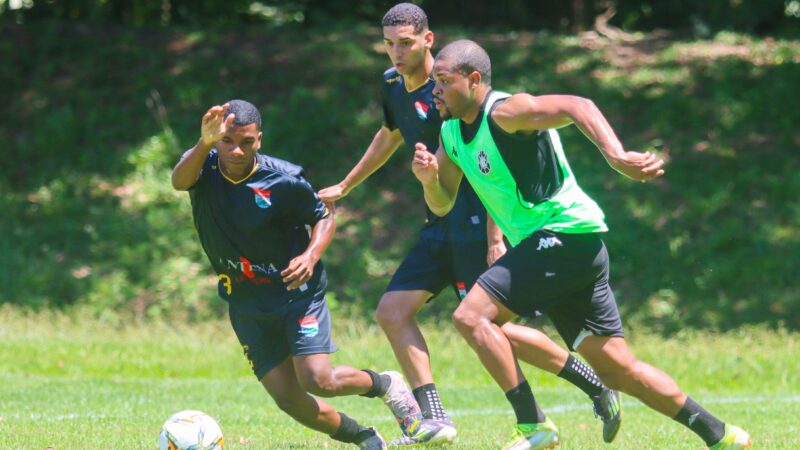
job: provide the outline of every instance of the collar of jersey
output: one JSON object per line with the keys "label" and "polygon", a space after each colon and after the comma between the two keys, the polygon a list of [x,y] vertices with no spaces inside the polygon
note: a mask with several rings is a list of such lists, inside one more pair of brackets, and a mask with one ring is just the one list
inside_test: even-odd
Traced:
{"label": "collar of jersey", "polygon": [[221,169],[221,165],[219,165],[218,169],[220,173],[226,180],[235,185],[243,182],[250,178],[258,169],[259,167],[259,163],[257,159],[252,170],[249,174],[240,180],[236,181],[232,180],[232,179],[225,175],[224,171]]}
{"label": "collar of jersey", "polygon": [[429,76],[425,82],[421,84],[417,87],[412,90],[408,90],[405,85],[405,81],[403,77],[403,86],[407,93],[410,94],[417,91],[425,86],[430,82],[435,81]]}

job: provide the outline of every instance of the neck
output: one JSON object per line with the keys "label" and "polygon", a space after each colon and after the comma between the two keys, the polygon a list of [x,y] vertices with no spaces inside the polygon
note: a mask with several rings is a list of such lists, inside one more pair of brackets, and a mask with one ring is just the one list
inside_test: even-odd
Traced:
{"label": "neck", "polygon": [[433,69],[434,58],[429,50],[426,54],[424,63],[418,67],[415,71],[405,74],[404,75],[404,82],[405,86],[408,91],[413,91],[427,82]]}
{"label": "neck", "polygon": [[467,124],[471,124],[479,118],[479,113],[489,91],[480,84],[472,93],[471,104],[467,111],[460,119]]}
{"label": "neck", "polygon": [[251,174],[255,166],[256,162],[254,157],[251,164],[240,170],[234,171],[225,166],[225,164],[221,161],[219,161],[220,169],[224,176],[233,182],[237,183],[241,181]]}

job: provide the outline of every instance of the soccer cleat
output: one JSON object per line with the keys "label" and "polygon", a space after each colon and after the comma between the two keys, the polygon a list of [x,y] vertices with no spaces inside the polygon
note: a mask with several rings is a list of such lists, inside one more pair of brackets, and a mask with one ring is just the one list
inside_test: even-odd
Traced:
{"label": "soccer cleat", "polygon": [[548,418],[545,422],[533,424],[517,424],[512,434],[512,439],[501,449],[506,450],[524,450],[529,449],[533,450],[548,449],[552,449],[559,445],[559,433],[557,428],[553,422]]}
{"label": "soccer cleat", "polygon": [[387,448],[386,443],[380,434],[373,428],[368,428],[372,433],[367,437],[361,441],[355,444],[361,449],[364,450],[382,450]]}
{"label": "soccer cleat", "polygon": [[389,447],[400,447],[404,446],[408,447],[422,445],[444,445],[451,444],[457,436],[457,432],[454,426],[450,420],[424,419],[416,428],[414,433],[410,435],[404,435],[398,438],[391,440],[388,444]]}
{"label": "soccer cleat", "polygon": [[740,428],[735,426],[726,424],[725,427],[725,434],[721,440],[716,444],[710,447],[709,450],[735,450],[749,448],[752,444],[752,440],[747,432]]}
{"label": "soccer cleat", "polygon": [[606,388],[597,396],[591,397],[594,404],[595,417],[600,417],[603,422],[603,441],[610,444],[615,438],[621,426],[621,407],[620,392]]}
{"label": "soccer cleat", "polygon": [[386,393],[381,398],[393,414],[403,434],[407,436],[413,436],[422,422],[423,416],[420,408],[415,398],[403,379],[400,373],[392,371],[382,372],[381,375],[388,375],[391,379],[390,385]]}

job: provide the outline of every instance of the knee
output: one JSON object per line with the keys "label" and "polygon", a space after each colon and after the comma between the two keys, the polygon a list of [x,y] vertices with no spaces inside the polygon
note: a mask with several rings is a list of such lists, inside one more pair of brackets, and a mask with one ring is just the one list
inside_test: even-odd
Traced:
{"label": "knee", "polygon": [[301,399],[290,395],[286,395],[281,393],[276,393],[270,392],[270,395],[280,410],[293,417],[296,417],[302,410]]}
{"label": "knee", "polygon": [[462,335],[466,336],[471,335],[476,328],[480,325],[481,321],[480,316],[464,306],[463,302],[453,313],[452,318],[455,327]]}
{"label": "knee", "polygon": [[396,301],[397,299],[388,295],[384,295],[379,303],[375,313],[376,320],[384,331],[391,331],[398,328],[403,324],[413,320],[415,312],[410,308],[411,302]]}
{"label": "knee", "polygon": [[320,370],[302,374],[299,375],[299,381],[301,386],[306,392],[319,397],[332,397],[336,396],[337,386],[331,369],[327,370]]}

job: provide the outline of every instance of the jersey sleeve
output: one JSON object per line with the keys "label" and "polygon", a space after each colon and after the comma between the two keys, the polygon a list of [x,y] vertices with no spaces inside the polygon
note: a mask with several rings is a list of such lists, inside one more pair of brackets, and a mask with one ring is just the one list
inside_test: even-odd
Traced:
{"label": "jersey sleeve", "polygon": [[288,194],[288,209],[286,213],[287,217],[290,221],[298,224],[313,225],[319,221],[328,217],[331,213],[327,207],[319,198],[311,185],[305,180],[301,178],[294,178],[290,184]]}
{"label": "jersey sleeve", "polygon": [[390,90],[391,82],[387,78],[385,74],[382,80],[380,88],[382,106],[383,116],[383,126],[393,131],[398,128],[390,106]]}
{"label": "jersey sleeve", "polygon": [[216,168],[218,159],[218,155],[216,150],[211,150],[205,160],[197,180],[188,190],[191,191],[207,183],[208,175],[210,173]]}

